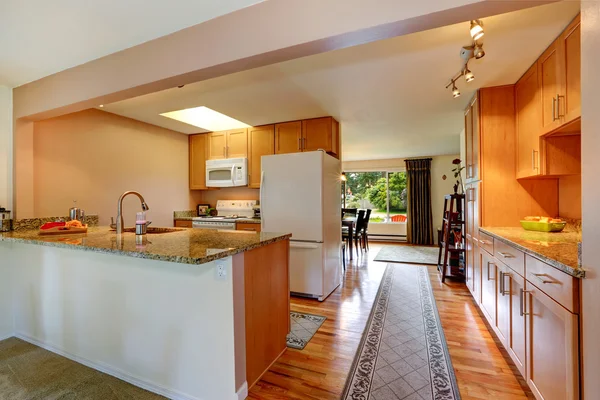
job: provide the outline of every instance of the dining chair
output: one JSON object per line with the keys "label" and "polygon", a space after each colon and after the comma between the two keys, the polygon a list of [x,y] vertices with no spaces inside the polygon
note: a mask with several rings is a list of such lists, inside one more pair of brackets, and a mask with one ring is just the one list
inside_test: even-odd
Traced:
{"label": "dining chair", "polygon": [[368,238],[368,227],[372,210],[368,209],[366,210],[364,226],[362,230],[362,237],[363,247],[367,250],[369,249]]}
{"label": "dining chair", "polygon": [[342,208],[342,218],[347,217],[356,217],[358,210],[357,208]]}
{"label": "dining chair", "polygon": [[362,247],[363,246],[359,246],[359,240],[361,244],[362,242],[362,232],[364,228],[365,220],[365,210],[359,210],[358,213],[356,225],[353,234],[354,237],[350,240],[354,239],[357,255],[358,257],[358,253],[359,247],[360,247],[362,252]]}

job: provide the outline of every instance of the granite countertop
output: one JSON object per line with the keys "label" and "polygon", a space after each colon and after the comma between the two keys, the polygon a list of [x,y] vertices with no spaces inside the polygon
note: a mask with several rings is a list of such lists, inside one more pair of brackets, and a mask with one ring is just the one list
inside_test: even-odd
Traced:
{"label": "granite countertop", "polygon": [[180,217],[182,216],[174,218],[174,220],[194,220],[192,219],[197,217],[186,216]]}
{"label": "granite countertop", "polygon": [[96,252],[187,264],[201,264],[223,258],[290,238],[292,234],[274,233],[259,233],[243,231],[175,228],[175,232],[145,235],[143,243],[137,245],[135,233],[123,233],[119,241],[115,232],[106,226],[88,228],[87,234],[75,234],[40,236],[37,229],[17,232],[0,233],[0,241],[34,244]]}
{"label": "granite countertop", "polygon": [[479,229],[483,232],[530,255],[535,257],[564,272],[575,277],[581,278],[585,277],[585,272],[582,267],[581,262],[578,243],[581,242],[581,231],[567,228],[561,232],[555,233],[551,233],[527,231],[519,227],[485,227]]}

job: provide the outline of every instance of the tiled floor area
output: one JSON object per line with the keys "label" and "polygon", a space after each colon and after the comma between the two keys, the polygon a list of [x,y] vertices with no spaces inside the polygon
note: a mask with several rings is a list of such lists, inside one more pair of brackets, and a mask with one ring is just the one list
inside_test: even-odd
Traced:
{"label": "tiled floor area", "polygon": [[164,399],[164,397],[149,392],[106,374],[97,371],[16,338],[10,338],[0,342],[0,400],[64,400],[87,399],[110,400],[151,400]]}

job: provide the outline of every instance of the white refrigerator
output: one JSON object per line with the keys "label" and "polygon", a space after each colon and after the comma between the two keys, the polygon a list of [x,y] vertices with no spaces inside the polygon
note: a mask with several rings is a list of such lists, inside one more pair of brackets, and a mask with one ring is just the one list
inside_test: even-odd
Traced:
{"label": "white refrigerator", "polygon": [[340,285],[341,277],[341,165],[339,160],[321,151],[262,156],[262,167],[260,197],[262,232],[273,232],[292,233],[290,248],[290,291],[295,295],[312,297],[322,301]]}

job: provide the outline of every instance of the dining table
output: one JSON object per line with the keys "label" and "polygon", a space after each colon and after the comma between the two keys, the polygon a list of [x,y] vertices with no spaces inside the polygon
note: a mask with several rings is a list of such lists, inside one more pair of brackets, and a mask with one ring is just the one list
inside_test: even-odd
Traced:
{"label": "dining table", "polygon": [[355,216],[344,216],[342,219],[342,227],[347,227],[350,240],[349,241],[349,259],[352,260],[353,258],[353,240],[355,225],[356,227],[357,217]]}

